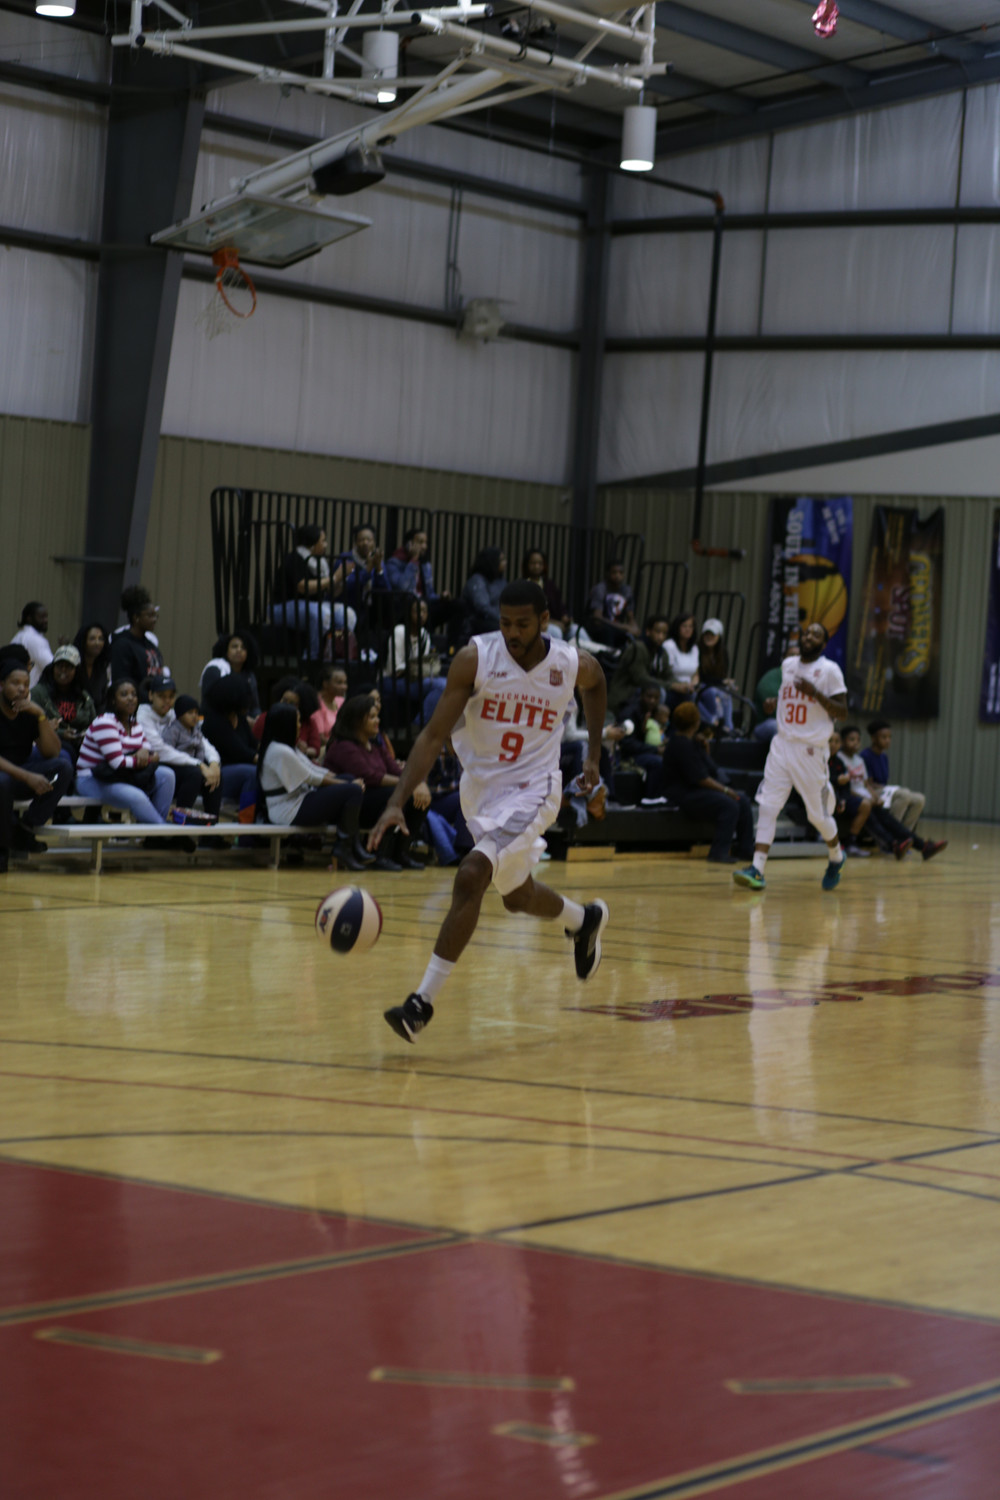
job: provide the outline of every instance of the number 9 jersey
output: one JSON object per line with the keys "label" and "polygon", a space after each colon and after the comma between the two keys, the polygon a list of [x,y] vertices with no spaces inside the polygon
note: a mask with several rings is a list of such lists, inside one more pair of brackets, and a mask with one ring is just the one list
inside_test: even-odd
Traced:
{"label": "number 9 jersey", "polygon": [[805,664],[798,655],[786,657],[782,664],[782,680],[776,711],[778,733],[783,739],[818,748],[825,748],[834,729],[834,722],[821,704],[799,691],[795,684],[797,678],[807,679],[829,699],[847,691],[841,667],[824,656]]}
{"label": "number 9 jersey", "polygon": [[474,636],[469,644],[477,649],[478,661],[473,692],[451,736],[462,767],[461,796],[463,812],[483,826],[500,826],[511,802],[545,802],[560,785],[559,766],[564,718],[573,696],[580,661],[575,647],[549,637],[547,655],[528,672],[510,655],[501,632]]}

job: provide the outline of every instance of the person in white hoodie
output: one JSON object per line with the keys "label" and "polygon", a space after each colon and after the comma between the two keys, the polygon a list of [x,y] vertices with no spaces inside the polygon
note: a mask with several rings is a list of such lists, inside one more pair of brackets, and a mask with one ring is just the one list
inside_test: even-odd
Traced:
{"label": "person in white hoodie", "polygon": [[172,769],[176,778],[175,801],[178,807],[191,808],[200,795],[205,812],[218,816],[222,798],[221,768],[219,755],[207,740],[202,740],[205,758],[200,759],[171,743],[164,733],[175,719],[176,682],[167,676],[150,688],[149,702],[139,706],[137,718],[151,748],[159,757],[159,763]]}

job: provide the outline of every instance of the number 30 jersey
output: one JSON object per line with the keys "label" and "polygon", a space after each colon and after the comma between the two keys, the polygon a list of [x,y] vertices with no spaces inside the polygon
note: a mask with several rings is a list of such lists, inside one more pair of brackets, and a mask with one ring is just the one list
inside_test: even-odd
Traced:
{"label": "number 30 jersey", "polygon": [[805,664],[798,655],[787,657],[782,664],[782,680],[776,711],[778,733],[784,739],[805,745],[825,748],[834,728],[834,721],[820,704],[795,688],[796,678],[806,678],[828,698],[846,692],[846,684],[840,666],[824,656]]}
{"label": "number 30 jersey", "polygon": [[478,660],[473,693],[451,737],[463,768],[461,787],[463,812],[501,824],[510,801],[545,801],[558,779],[563,722],[573,696],[579,664],[577,649],[550,637],[546,656],[529,672],[521,668],[508,651],[501,632],[475,636],[469,643],[477,649]]}

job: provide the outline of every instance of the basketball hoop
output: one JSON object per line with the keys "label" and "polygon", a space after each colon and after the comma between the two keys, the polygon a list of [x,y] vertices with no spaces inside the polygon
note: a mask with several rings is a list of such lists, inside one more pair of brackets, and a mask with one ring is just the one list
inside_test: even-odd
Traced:
{"label": "basketball hoop", "polygon": [[231,246],[223,246],[213,252],[212,257],[216,270],[214,291],[196,321],[203,329],[207,338],[212,339],[233,329],[232,319],[247,320],[255,312],[257,300],[254,284],[248,273],[240,266],[238,250]]}

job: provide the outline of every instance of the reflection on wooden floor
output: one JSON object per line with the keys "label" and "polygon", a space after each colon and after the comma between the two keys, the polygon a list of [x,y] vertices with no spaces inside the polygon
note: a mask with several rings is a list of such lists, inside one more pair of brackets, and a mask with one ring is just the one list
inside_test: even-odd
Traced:
{"label": "reflection on wooden floor", "polygon": [[[599,977],[580,987],[561,931],[504,913],[495,895],[418,1046],[406,1048],[380,1018],[419,978],[450,892],[447,872],[360,878],[384,904],[384,937],[370,956],[338,960],[313,937],[314,905],[339,876],[160,858],[97,878],[65,866],[20,866],[0,882],[0,1199],[10,1252],[0,1260],[0,1383],[19,1392],[16,1496],[200,1495],[502,1497],[737,1494],[744,1500],[887,1495],[990,1500],[1000,1468],[1000,829],[950,826],[950,848],[935,861],[853,860],[837,893],[820,891],[821,862],[772,861],[765,895],[737,891],[724,868],[650,857],[544,867],[557,889],[606,897],[612,910]],[[102,1407],[51,1441],[51,1413],[87,1390]],[[80,1480],[82,1451],[104,1454],[91,1482]],[[316,1388],[338,1411],[334,1445]]]}

